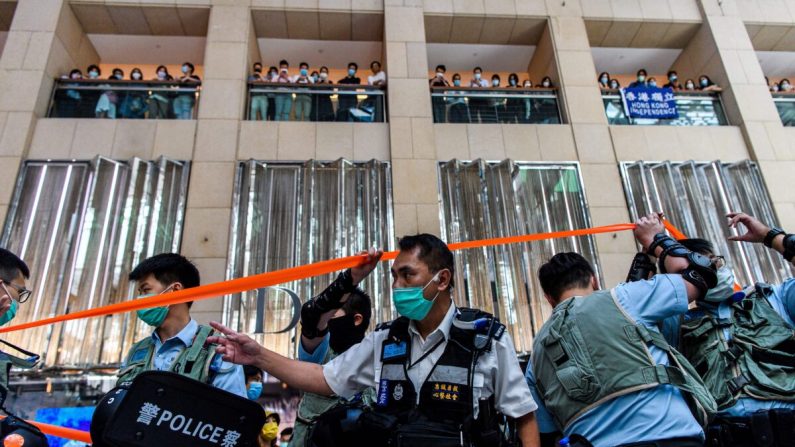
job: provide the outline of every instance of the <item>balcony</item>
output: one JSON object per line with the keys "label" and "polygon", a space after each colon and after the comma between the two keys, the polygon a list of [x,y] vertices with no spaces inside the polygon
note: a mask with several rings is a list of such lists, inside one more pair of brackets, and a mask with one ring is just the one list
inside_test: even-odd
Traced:
{"label": "balcony", "polygon": [[795,93],[774,93],[772,96],[783,125],[789,127],[795,127]]}
{"label": "balcony", "polygon": [[524,89],[510,88],[500,89],[496,88],[478,89],[451,87],[433,87],[431,93],[434,123],[474,123],[535,124],[561,124],[561,118],[557,95],[557,91],[553,89]]}
{"label": "balcony", "polygon": [[155,119],[195,119],[201,87],[200,83],[184,83],[169,81],[148,81],[144,82],[109,80],[82,80],[58,79],[55,83],[47,117],[56,118],[92,118]]}
{"label": "balcony", "polygon": [[381,87],[361,85],[327,84],[297,84],[258,82],[248,82],[247,120],[330,122],[385,122],[385,90]]}
{"label": "balcony", "polygon": [[675,119],[634,119],[626,116],[621,96],[617,90],[602,90],[602,97],[609,125],[658,125],[681,126],[725,126],[729,124],[725,114],[719,92],[697,92],[675,93],[677,110],[679,117]]}

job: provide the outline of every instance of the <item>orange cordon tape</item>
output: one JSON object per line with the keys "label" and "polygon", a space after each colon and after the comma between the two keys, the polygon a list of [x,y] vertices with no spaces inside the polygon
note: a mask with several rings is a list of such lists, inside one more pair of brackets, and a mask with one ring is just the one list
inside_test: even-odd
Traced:
{"label": "orange cordon tape", "polygon": [[[54,436],[60,437],[65,439],[69,439],[91,444],[92,441],[89,433],[81,430],[63,427],[54,425],[31,421],[28,420],[27,422],[39,428],[43,433]],[[0,420],[4,419],[7,416],[0,415]]]}
{"label": "orange cordon tape", "polygon": [[[159,295],[147,297],[57,316],[36,321],[0,328],[0,334],[67,321],[115,314],[150,308],[206,299],[267,287],[338,271],[357,266],[365,259],[363,255],[356,255],[270,272],[263,273]],[[587,229],[564,231],[454,243],[449,244],[450,250],[457,250],[552,239],[631,230],[635,228],[635,224],[618,224]],[[397,251],[384,252],[382,260],[391,260],[397,256]]]}

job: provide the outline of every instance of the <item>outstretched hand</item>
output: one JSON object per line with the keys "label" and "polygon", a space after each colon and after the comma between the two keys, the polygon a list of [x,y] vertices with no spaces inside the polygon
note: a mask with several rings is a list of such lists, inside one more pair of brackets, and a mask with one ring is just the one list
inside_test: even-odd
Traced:
{"label": "outstretched hand", "polygon": [[241,365],[256,365],[257,361],[261,358],[263,347],[253,339],[243,334],[238,333],[224,326],[217,322],[210,322],[210,326],[223,335],[208,337],[207,342],[213,344],[217,344],[216,352],[222,355],[222,360]]}
{"label": "outstretched hand", "polygon": [[377,249],[373,247],[366,252],[362,252],[358,255],[366,256],[365,262],[355,267],[351,268],[351,274],[354,285],[357,285],[375,269],[383,254],[383,249]]}
{"label": "outstretched hand", "polygon": [[762,243],[770,230],[770,228],[755,218],[745,213],[740,212],[738,213],[729,213],[727,216],[729,220],[729,227],[737,229],[737,225],[741,223],[747,229],[746,233],[729,237],[728,240],[733,241],[737,241],[757,243]]}

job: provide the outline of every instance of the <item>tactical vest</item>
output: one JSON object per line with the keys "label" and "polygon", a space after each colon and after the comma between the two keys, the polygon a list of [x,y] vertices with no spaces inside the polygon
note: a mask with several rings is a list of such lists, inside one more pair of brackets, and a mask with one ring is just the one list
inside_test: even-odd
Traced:
{"label": "tactical vest", "polygon": [[[198,329],[191,346],[181,351],[168,370],[204,383],[208,383],[212,380],[210,367],[215,355],[215,344],[205,346],[208,337],[212,335],[214,331],[210,326],[199,325]],[[143,371],[152,370],[155,346],[154,340],[149,336],[133,345],[128,354],[124,368],[119,371],[118,375],[117,386],[125,382],[130,382]]]}
{"label": "tactical vest", "polygon": [[378,390],[375,411],[397,416],[404,423],[411,413],[420,414],[429,420],[449,424],[454,427],[461,427],[473,414],[473,377],[478,358],[482,353],[491,349],[492,340],[500,338],[504,332],[505,327],[488,314],[477,310],[460,308],[456,318],[460,321],[467,322],[483,319],[494,322],[483,333],[488,339],[487,345],[477,349],[475,345],[476,330],[462,329],[453,324],[450,329],[449,339],[441,356],[432,369],[419,391],[419,396],[407,374],[411,366],[411,340],[409,332],[409,319],[401,317],[382,328],[388,328],[389,333],[381,348],[382,369],[378,378]]}
{"label": "tactical vest", "polygon": [[[532,360],[533,370],[539,390],[547,407],[561,427],[565,428],[586,412],[614,398],[666,384],[674,385],[682,391],[696,420],[704,427],[716,411],[716,404],[706,387],[688,361],[667,343],[661,334],[633,321],[616,300],[611,290],[595,292],[587,297],[576,297],[559,304],[535,338]],[[655,362],[649,349],[649,344],[658,347],[668,354],[670,365],[660,365]]]}
{"label": "tactical vest", "polygon": [[[773,291],[769,285],[758,283],[752,292],[739,301],[730,305],[731,316],[726,320],[698,309],[689,312],[681,325],[681,341],[683,354],[691,361],[718,403],[719,411],[733,406],[741,397],[763,400],[795,401],[795,330],[776,312],[767,299]],[[731,340],[726,339],[723,329],[729,329]]]}

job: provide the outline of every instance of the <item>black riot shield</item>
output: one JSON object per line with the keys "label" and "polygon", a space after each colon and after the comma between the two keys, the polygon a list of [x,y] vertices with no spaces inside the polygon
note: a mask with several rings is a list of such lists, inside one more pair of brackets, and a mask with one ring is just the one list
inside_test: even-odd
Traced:
{"label": "black riot shield", "polygon": [[264,409],[255,402],[174,373],[159,371],[146,371],[137,376],[129,386],[116,388],[104,396],[98,405],[93,418],[91,432],[94,446],[121,447],[187,446],[196,447],[256,447],[258,434],[265,422]]}

